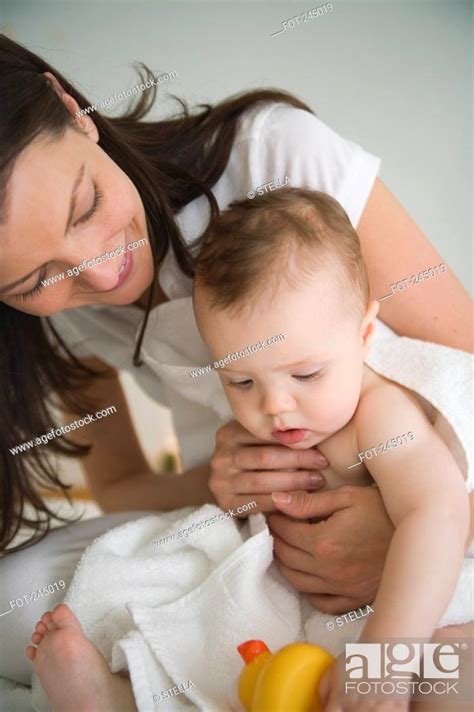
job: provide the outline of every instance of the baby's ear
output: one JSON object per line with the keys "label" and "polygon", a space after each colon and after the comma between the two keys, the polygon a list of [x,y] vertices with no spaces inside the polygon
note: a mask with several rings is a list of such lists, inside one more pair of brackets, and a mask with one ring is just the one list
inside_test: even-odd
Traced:
{"label": "baby's ear", "polygon": [[363,354],[365,358],[368,355],[376,324],[376,320],[379,310],[379,302],[374,300],[369,303],[361,324],[361,336],[363,343]]}

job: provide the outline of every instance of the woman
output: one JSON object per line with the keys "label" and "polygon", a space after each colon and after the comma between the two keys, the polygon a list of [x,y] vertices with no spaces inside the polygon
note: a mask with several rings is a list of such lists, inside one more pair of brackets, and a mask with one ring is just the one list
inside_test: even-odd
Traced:
{"label": "woman", "polygon": [[[374,298],[403,276],[441,262],[441,258],[377,177],[378,160],[324,126],[299,99],[280,91],[253,91],[190,114],[183,103],[183,115],[161,122],[141,123],[155,97],[155,89],[140,95],[136,107],[122,118],[108,119],[98,113],[77,115],[90,104],[68,81],[44,61],[4,36],[0,37],[0,95],[2,99],[0,134],[0,343],[2,490],[1,549],[9,554],[0,562],[3,611],[12,599],[60,579],[69,581],[84,548],[107,528],[145,513],[216,501],[224,509],[256,500],[262,512],[276,512],[265,470],[280,469],[279,491],[298,493],[292,503],[278,506],[295,517],[326,517],[324,524],[299,524],[275,513],[269,519],[282,572],[299,590],[312,594],[313,604],[324,611],[346,611],[373,599],[392,529],[376,489],[348,487],[322,494],[303,494],[324,484],[317,470],[326,464],[317,451],[293,451],[260,443],[235,423],[224,424],[211,410],[165,388],[153,344],[166,325],[179,333],[190,325],[180,321],[180,300],[190,296],[193,272],[192,244],[218,210],[267,182],[285,179],[330,193],[340,201],[360,235]],[[380,317],[397,332],[468,351],[470,299],[451,272],[405,294],[404,299],[383,301]],[[117,374],[119,368],[130,370],[148,394],[172,407],[185,474],[154,476],[139,446]],[[44,486],[64,489],[48,457],[56,451],[82,458],[91,492],[107,515],[47,533],[52,514],[39,491]],[[14,611],[0,619],[9,652],[0,653],[0,675],[28,684],[31,668],[23,653],[39,610],[27,605],[18,616]],[[73,432],[20,452],[15,447],[55,428],[52,404],[60,404],[64,422],[113,405],[116,412]],[[121,247],[124,255],[79,271],[78,265]],[[11,545],[21,525],[29,527],[32,535],[21,547]],[[62,599],[60,590],[47,598],[48,608]],[[149,243],[132,251],[128,247],[143,238]]]}

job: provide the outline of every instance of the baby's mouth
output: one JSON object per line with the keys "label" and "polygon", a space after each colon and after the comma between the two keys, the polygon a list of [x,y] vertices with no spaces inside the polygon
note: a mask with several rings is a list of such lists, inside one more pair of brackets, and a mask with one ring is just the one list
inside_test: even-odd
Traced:
{"label": "baby's mouth", "polygon": [[272,431],[272,435],[276,440],[285,445],[288,445],[298,443],[302,441],[308,436],[309,430],[307,429],[293,428],[281,430],[276,429]]}

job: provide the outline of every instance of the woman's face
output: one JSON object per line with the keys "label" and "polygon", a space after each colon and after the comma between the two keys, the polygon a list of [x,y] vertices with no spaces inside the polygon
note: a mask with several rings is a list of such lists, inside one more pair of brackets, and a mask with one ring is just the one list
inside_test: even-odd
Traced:
{"label": "woman's face", "polygon": [[[127,176],[98,145],[98,133],[90,116],[76,119],[82,131],[70,129],[59,140],[41,136],[34,140],[18,157],[8,183],[7,196],[0,223],[0,300],[17,309],[35,315],[46,316],[65,309],[94,304],[121,305],[133,303],[148,289],[153,279],[153,259],[147,232],[144,207],[137,189]],[[84,267],[89,260],[117,250],[119,254],[94,266]],[[141,246],[127,252],[127,246],[143,237],[148,241]],[[79,108],[72,98],[67,96],[65,102],[72,113]],[[66,276],[44,286],[41,281],[62,273]]]}

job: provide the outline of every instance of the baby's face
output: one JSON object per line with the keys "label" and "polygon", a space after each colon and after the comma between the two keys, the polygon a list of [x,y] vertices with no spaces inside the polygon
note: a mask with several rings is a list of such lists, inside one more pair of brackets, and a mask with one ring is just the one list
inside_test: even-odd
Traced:
{"label": "baby's face", "polygon": [[360,396],[364,358],[377,311],[376,304],[372,303],[365,314],[357,316],[349,309],[346,301],[355,299],[352,290],[343,290],[331,269],[316,273],[310,280],[306,278],[297,289],[281,288],[275,297],[264,297],[250,310],[236,317],[223,310],[209,309],[204,295],[199,290],[195,297],[195,308],[199,329],[215,360],[278,334],[283,334],[285,339],[217,370],[228,400],[237,420],[256,437],[271,442],[278,442],[294,449],[304,449],[317,445],[342,428],[353,416]]}

